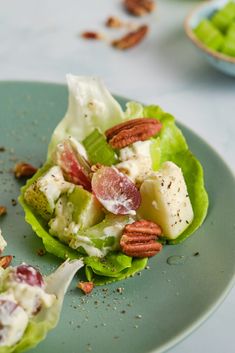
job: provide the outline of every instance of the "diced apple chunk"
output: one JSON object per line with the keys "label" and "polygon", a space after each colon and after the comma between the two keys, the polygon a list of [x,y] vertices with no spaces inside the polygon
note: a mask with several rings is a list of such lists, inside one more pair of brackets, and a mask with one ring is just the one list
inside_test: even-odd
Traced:
{"label": "diced apple chunk", "polygon": [[153,172],[146,178],[141,186],[140,190],[142,202],[138,212],[138,217],[152,221],[160,225],[163,231],[164,236],[170,239],[175,239],[187,228],[192,221],[194,216],[192,207],[188,193],[187,188],[181,169],[175,164],[169,161],[164,163],[158,172]]}
{"label": "diced apple chunk", "polygon": [[95,224],[99,223],[104,217],[104,214],[102,210],[101,206],[94,196],[94,195],[79,186],[74,186],[74,190],[66,196],[67,195],[62,195],[59,199],[56,204],[55,213],[55,217],[50,220],[49,225],[49,231],[53,236],[58,237],[62,242],[69,243],[74,234],[81,230],[91,227]]}
{"label": "diced apple chunk", "polygon": [[104,214],[101,206],[93,194],[85,190],[79,186],[75,186],[73,192],[68,195],[68,201],[73,204],[73,220],[75,223],[80,225],[80,229],[85,229],[90,227],[100,222],[104,218]]}
{"label": "diced apple chunk", "polygon": [[24,197],[25,201],[39,213],[44,219],[49,220],[54,212],[56,202],[62,193],[68,192],[73,190],[74,185],[65,181],[61,169],[57,166],[53,166],[43,175],[37,179],[34,183],[29,186],[25,192]]}

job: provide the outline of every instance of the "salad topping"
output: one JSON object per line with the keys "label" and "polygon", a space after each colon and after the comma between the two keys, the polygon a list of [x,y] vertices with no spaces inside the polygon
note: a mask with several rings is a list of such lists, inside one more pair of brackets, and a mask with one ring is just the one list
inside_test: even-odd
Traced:
{"label": "salad topping", "polygon": [[17,343],[21,338],[28,324],[29,319],[27,314],[22,307],[18,305],[13,295],[9,294],[0,294],[0,346],[11,346]]}
{"label": "salad topping", "polygon": [[85,190],[91,191],[91,184],[90,175],[91,171],[90,166],[87,160],[87,155],[85,150],[83,146],[73,138],[69,137],[69,138],[64,140],[59,144],[57,146],[54,157],[54,161],[57,165],[61,167],[64,176],[66,180],[74,184],[83,186]]}
{"label": "salad topping", "polygon": [[162,250],[162,244],[157,241],[160,236],[162,235],[162,231],[160,227],[156,224],[152,222],[143,220],[141,221],[137,221],[131,224],[126,225],[124,229],[123,234],[120,241],[121,248],[124,253],[129,256],[136,257],[151,257],[155,255]]}
{"label": "salad topping", "polygon": [[57,324],[59,317],[64,295],[74,275],[83,264],[80,260],[65,262],[52,274],[48,277],[43,278],[40,272],[33,267],[24,263],[16,267],[10,267],[6,269],[0,269],[0,347],[3,347],[3,352],[18,352],[34,346],[45,337],[46,333]]}
{"label": "salad topping", "polygon": [[204,186],[202,166],[190,151],[181,131],[177,128],[173,117],[156,106],[144,106],[135,102],[128,102],[125,112],[98,79],[68,75],[68,82],[70,94],[68,111],[53,133],[49,147],[47,160],[45,164],[22,190],[21,202],[26,212],[26,219],[42,239],[46,250],[60,257],[78,258],[83,256],[86,267],[85,272],[88,282],[103,284],[126,278],[141,270],[146,266],[147,258],[157,254],[162,248],[162,242],[178,243],[193,233],[201,224],[205,217],[208,205],[208,199]]}
{"label": "salad topping", "polygon": [[115,148],[120,149],[138,141],[144,141],[157,134],[160,130],[162,125],[159,121],[155,119],[145,118],[139,118],[137,119],[133,119],[117,125],[107,130],[105,133],[107,140],[112,147]]}
{"label": "salad topping", "polygon": [[134,215],[136,210],[139,208],[141,200],[139,191],[135,185],[122,173],[118,171],[115,167],[102,167],[93,174],[92,181],[92,189],[95,195],[102,205],[110,212],[114,214],[129,214]]}

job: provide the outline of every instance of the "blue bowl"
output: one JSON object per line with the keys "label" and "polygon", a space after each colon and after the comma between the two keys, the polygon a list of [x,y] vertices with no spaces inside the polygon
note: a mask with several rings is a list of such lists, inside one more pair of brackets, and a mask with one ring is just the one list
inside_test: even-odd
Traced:
{"label": "blue bowl", "polygon": [[214,12],[223,7],[229,0],[214,0],[216,1],[211,1],[200,5],[194,9],[190,15],[186,18],[185,23],[185,32],[189,38],[198,49],[198,50],[205,58],[209,63],[217,69],[227,74],[235,77],[235,58],[227,56],[221,53],[212,50],[204,45],[196,36],[193,31],[200,22],[202,20],[206,18],[210,18]]}

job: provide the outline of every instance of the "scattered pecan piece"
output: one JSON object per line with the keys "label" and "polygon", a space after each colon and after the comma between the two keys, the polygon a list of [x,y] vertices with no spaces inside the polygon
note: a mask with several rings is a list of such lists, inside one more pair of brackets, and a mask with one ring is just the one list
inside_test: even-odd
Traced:
{"label": "scattered pecan piece", "polygon": [[112,16],[108,17],[105,23],[106,27],[113,28],[119,28],[123,26],[123,22],[117,17],[115,16]]}
{"label": "scattered pecan piece", "polygon": [[92,40],[99,40],[103,39],[103,37],[100,33],[93,31],[85,31],[83,32],[82,32],[81,36],[83,37],[81,38]]}
{"label": "scattered pecan piece", "polygon": [[145,37],[147,35],[148,31],[148,26],[146,25],[142,25],[135,30],[128,33],[119,39],[112,41],[112,46],[116,48],[121,50],[125,50],[133,47],[140,43]]}
{"label": "scattered pecan piece", "polygon": [[7,212],[7,208],[4,206],[0,205],[0,216],[2,216],[6,214]]}
{"label": "scattered pecan piece", "polygon": [[27,178],[31,177],[36,173],[38,169],[33,166],[30,164],[24,162],[20,162],[15,165],[14,170],[15,177],[18,179],[23,178]]}
{"label": "scattered pecan piece", "polygon": [[84,294],[88,294],[91,293],[94,287],[94,283],[92,282],[79,282],[77,285],[78,288],[82,290]]}
{"label": "scattered pecan piece", "polygon": [[148,118],[139,118],[137,119],[133,119],[117,125],[107,130],[105,133],[108,143],[114,148],[120,149],[138,141],[144,141],[155,135],[155,134],[159,132],[162,126],[161,122],[156,119]]}
{"label": "scattered pecan piece", "polygon": [[155,10],[155,2],[152,0],[124,0],[124,6],[127,11],[131,14],[135,16],[142,16],[152,12]]}
{"label": "scattered pecan piece", "polygon": [[141,220],[125,226],[120,242],[121,249],[123,253],[129,256],[142,258],[147,257],[151,257],[155,255],[162,250],[162,244],[156,241],[162,233],[161,227],[151,221]]}
{"label": "scattered pecan piece", "polygon": [[1,256],[0,259],[0,267],[1,267],[5,269],[9,266],[13,258],[13,256],[9,255],[5,256]]}

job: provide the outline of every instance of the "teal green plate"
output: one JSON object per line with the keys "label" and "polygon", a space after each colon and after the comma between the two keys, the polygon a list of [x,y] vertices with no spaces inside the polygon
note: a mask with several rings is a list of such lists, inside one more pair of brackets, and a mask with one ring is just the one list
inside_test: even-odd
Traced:
{"label": "teal green plate", "polygon": [[[207,144],[191,131],[180,125],[192,150],[204,165],[206,185],[209,194],[210,204],[208,216],[202,227],[190,238],[182,244],[175,246],[166,246],[160,254],[149,261],[150,268],[145,270],[139,275],[122,282],[95,289],[92,295],[84,297],[76,287],[77,277],[73,282],[66,297],[59,325],[38,347],[31,351],[35,353],[49,353],[53,352],[68,353],[91,352],[102,353],[135,353],[162,352],[174,345],[200,325],[223,300],[234,282],[235,266],[235,223],[234,219],[235,199],[235,179],[222,160]],[[8,214],[0,219],[0,226],[8,242],[6,253],[15,254],[14,265],[24,261],[40,268],[46,274],[59,264],[59,260],[48,254],[39,258],[37,252],[42,246],[41,242],[24,220],[24,213],[19,205],[13,206],[12,199],[17,199],[22,182],[16,181],[11,171],[16,161],[26,161],[40,167],[45,158],[49,139],[54,128],[65,113],[67,104],[67,88],[62,85],[37,83],[4,82],[0,84],[0,145],[6,148],[6,152],[0,152],[0,203],[7,206]],[[179,265],[168,265],[167,258],[174,255],[186,256],[186,263]],[[121,104],[125,104],[126,99],[118,98]],[[122,287],[121,293],[116,289]]]}

